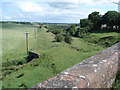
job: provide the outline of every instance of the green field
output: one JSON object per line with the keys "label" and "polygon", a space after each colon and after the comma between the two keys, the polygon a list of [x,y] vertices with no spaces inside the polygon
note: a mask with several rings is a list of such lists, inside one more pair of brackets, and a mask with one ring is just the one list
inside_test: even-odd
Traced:
{"label": "green field", "polygon": [[19,24],[14,24],[8,23],[10,24],[3,24],[2,27],[2,44],[3,48],[2,46],[3,60],[1,61],[5,62],[7,58],[9,60],[21,57],[21,55],[25,55],[26,51],[25,40],[25,34],[22,33],[25,33],[26,31],[30,33],[29,38],[30,43],[29,41],[30,48],[32,45],[31,45],[32,43],[30,42],[33,42],[34,33],[34,29],[35,29],[33,26],[27,25],[28,26]]}
{"label": "green field", "polygon": [[[27,31],[30,33],[29,36],[29,50],[31,50],[40,54],[41,54],[41,57],[38,59],[36,59],[28,63],[23,65],[15,66],[3,67],[2,71],[4,76],[2,82],[3,80],[3,85],[1,85],[5,88],[20,88],[24,87],[29,88],[45,80],[70,67],[89,57],[94,55],[108,47],[104,47],[98,44],[91,43],[88,41],[83,40],[85,39],[80,38],[72,37],[73,41],[72,44],[67,44],[64,42],[55,42],[54,37],[56,36],[50,32],[48,33],[47,33],[45,28],[37,29],[37,27],[33,25],[29,25],[15,24],[10,23],[6,24],[6,23],[2,25],[2,49],[3,53],[2,56],[2,60],[3,64],[4,62],[6,63],[8,58],[8,60],[9,62],[14,60],[14,61],[23,59],[27,56],[26,54],[25,35],[23,34],[26,30]],[[110,36],[115,36],[119,35],[115,32],[111,32],[109,33],[91,33],[90,35],[95,37],[98,38]],[[34,38],[34,33],[35,29],[38,30],[37,33],[37,38]],[[80,47],[80,51],[79,52],[75,49]],[[18,76],[23,75],[20,77]]]}

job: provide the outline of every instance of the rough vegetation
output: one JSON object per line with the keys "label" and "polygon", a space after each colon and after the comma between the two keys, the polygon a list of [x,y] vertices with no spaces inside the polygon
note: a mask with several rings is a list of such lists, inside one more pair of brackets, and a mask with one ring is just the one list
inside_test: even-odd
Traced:
{"label": "rough vegetation", "polygon": [[[3,56],[2,60],[3,64],[2,70],[3,74],[1,80],[3,80],[3,88],[19,88],[17,87],[24,88],[28,88],[33,86],[40,82],[41,82],[62,71],[70,67],[91,56],[96,54],[101,51],[107,48],[120,41],[120,37],[118,37],[119,32],[119,28],[117,27],[116,29],[116,25],[119,26],[119,23],[114,24],[110,24],[112,20],[120,16],[114,11],[110,11],[105,14],[106,15],[100,16],[99,12],[95,12],[91,13],[88,17],[88,19],[82,19],[80,23],[81,27],[80,28],[78,24],[47,24],[35,23],[15,22],[4,22],[2,26],[3,26],[3,34],[2,38],[3,46]],[[26,60],[27,55],[26,52],[25,35],[23,34],[26,30],[30,32],[29,39],[29,50],[34,51],[41,54],[41,57],[32,61],[28,63]],[[106,22],[102,23],[101,24],[101,20],[105,21],[105,17],[109,17],[110,16],[113,18],[108,21],[107,21],[107,27],[101,29],[100,25],[105,24]],[[115,85],[115,87],[119,87],[119,71],[118,73],[117,79]],[[113,27],[115,24],[115,28]],[[113,15],[114,17],[111,16]]]}
{"label": "rough vegetation", "polygon": [[63,41],[64,39],[63,35],[59,34],[58,33],[55,37],[56,41],[59,42]]}

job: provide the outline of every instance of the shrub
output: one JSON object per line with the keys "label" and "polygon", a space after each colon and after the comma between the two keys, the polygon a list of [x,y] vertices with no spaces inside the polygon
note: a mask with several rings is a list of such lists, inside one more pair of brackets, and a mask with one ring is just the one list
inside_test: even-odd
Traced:
{"label": "shrub", "polygon": [[71,44],[72,40],[71,36],[70,35],[66,35],[68,36],[65,36],[65,42],[69,44]]}
{"label": "shrub", "polygon": [[49,27],[45,26],[43,27],[47,28]]}
{"label": "shrub", "polygon": [[77,27],[75,26],[77,25],[73,24],[69,27],[75,29]]}
{"label": "shrub", "polygon": [[55,37],[56,41],[59,42],[63,41],[64,40],[64,36],[60,34],[57,34]]}
{"label": "shrub", "polygon": [[5,62],[1,65],[4,67],[16,65],[17,66],[18,65],[22,65],[27,63],[27,60],[22,58],[23,59],[9,61],[7,62]]}
{"label": "shrub", "polygon": [[75,34],[75,29],[71,28],[69,30],[70,35],[74,36]]}
{"label": "shrub", "polygon": [[22,65],[27,63],[27,60],[24,59],[18,60],[17,66],[18,65]]}
{"label": "shrub", "polygon": [[78,28],[75,35],[77,37],[84,38],[82,37],[87,37],[88,33],[88,32],[87,28]]}
{"label": "shrub", "polygon": [[51,31],[49,30],[46,31],[47,33]]}
{"label": "shrub", "polygon": [[[20,87],[27,88],[27,86],[23,83],[22,83],[18,86]],[[23,90],[24,90],[24,89],[23,88]]]}
{"label": "shrub", "polygon": [[61,30],[60,29],[56,29],[51,32],[54,34],[60,34],[61,32]]}

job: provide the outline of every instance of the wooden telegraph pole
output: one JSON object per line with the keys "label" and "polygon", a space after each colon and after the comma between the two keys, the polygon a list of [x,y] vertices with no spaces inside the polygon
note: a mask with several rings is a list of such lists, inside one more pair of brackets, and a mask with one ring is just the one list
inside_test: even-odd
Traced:
{"label": "wooden telegraph pole", "polygon": [[26,44],[27,56],[29,54],[28,51],[28,34],[30,34],[26,31],[27,32],[22,34],[26,34]]}
{"label": "wooden telegraph pole", "polygon": [[37,36],[37,28],[35,28],[34,31],[34,38],[38,37]]}
{"label": "wooden telegraph pole", "polygon": [[36,28],[34,28],[34,38],[36,38]]}

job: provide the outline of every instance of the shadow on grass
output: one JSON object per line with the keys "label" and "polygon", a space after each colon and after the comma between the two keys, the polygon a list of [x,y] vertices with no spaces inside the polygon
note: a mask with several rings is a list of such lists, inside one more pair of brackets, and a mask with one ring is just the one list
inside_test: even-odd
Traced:
{"label": "shadow on grass", "polygon": [[54,41],[50,41],[53,42],[58,42],[56,40],[52,40]]}
{"label": "shadow on grass", "polygon": [[29,62],[37,58],[40,58],[40,54],[33,52],[29,51],[29,54],[26,58],[27,62]]}
{"label": "shadow on grass", "polygon": [[89,33],[106,33],[115,32],[120,33],[120,31],[118,30],[113,29],[111,30],[94,30]]}

